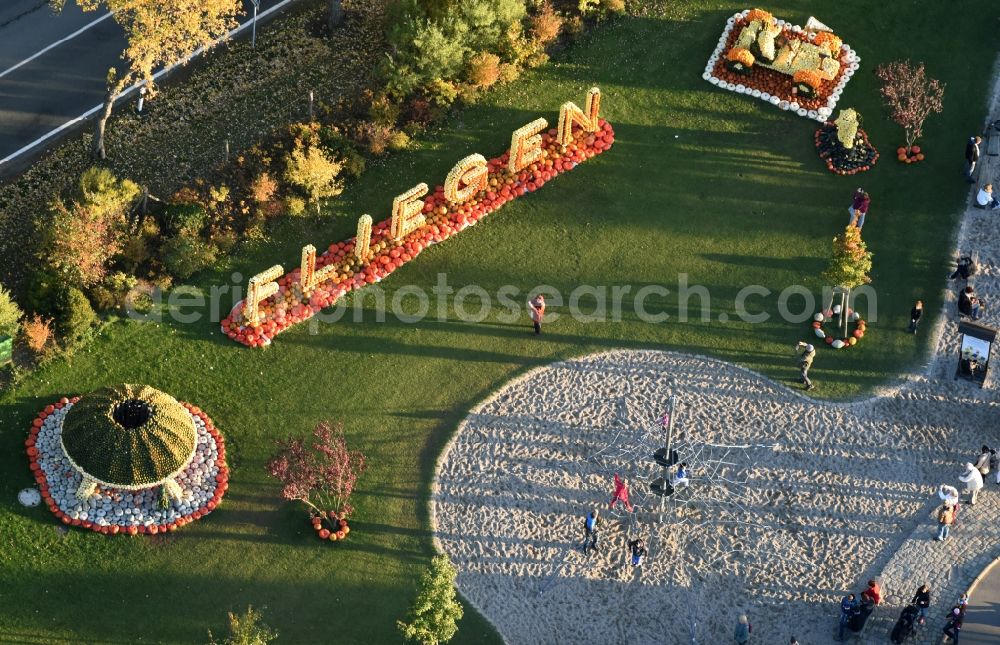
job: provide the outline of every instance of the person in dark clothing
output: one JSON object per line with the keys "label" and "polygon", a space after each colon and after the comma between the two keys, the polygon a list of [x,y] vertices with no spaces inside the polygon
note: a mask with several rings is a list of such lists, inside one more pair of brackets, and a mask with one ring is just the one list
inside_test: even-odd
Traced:
{"label": "person in dark clothing", "polygon": [[924,625],[929,606],[930,600],[930,589],[928,584],[924,583],[916,592],[911,602],[913,604],[918,608],[918,620],[919,624]]}
{"label": "person in dark clothing", "polygon": [[962,256],[957,259],[957,267],[955,272],[951,274],[950,279],[954,279],[960,277],[964,280],[968,281],[968,278],[976,273],[978,268],[972,258],[968,256]]}
{"label": "person in dark clothing", "polygon": [[850,593],[842,599],[840,606],[841,611],[838,635],[838,640],[844,641],[844,632],[852,616],[858,608],[858,602],[854,593]]}
{"label": "person in dark clothing", "polygon": [[959,634],[961,630],[964,618],[964,613],[959,607],[955,607],[949,617],[946,625],[943,630],[944,640],[947,641],[949,637],[953,639],[956,645],[959,643]]}
{"label": "person in dark clothing", "polygon": [[911,316],[910,325],[908,329],[911,333],[916,334],[919,321],[922,315],[923,308],[923,304],[921,300],[918,300],[911,311]]}
{"label": "person in dark clothing", "polygon": [[631,557],[631,562],[634,567],[640,566],[643,562],[648,553],[641,538],[635,538],[637,539],[627,542]]}
{"label": "person in dark clothing", "polygon": [[966,178],[969,183],[975,183],[973,176],[980,154],[980,150],[979,145],[982,141],[981,137],[975,136],[968,140],[965,152],[965,159],[967,163]]}
{"label": "person in dark clothing", "polygon": [[584,554],[587,555],[591,549],[596,552],[598,549],[598,537],[599,511],[595,508],[586,515],[584,524],[585,534],[583,549]]}
{"label": "person in dark clothing", "polygon": [[959,293],[958,302],[958,309],[961,314],[970,316],[974,320],[978,320],[981,316],[981,303],[973,287],[968,286]]}

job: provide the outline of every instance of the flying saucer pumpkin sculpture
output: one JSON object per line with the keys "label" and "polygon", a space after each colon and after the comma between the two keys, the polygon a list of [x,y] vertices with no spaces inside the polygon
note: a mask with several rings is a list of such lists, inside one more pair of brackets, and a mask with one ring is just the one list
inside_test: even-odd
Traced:
{"label": "flying saucer pumpkin sculpture", "polygon": [[155,534],[174,530],[214,510],[228,486],[224,441],[208,417],[199,408],[180,402],[165,393],[148,386],[123,384],[98,390],[74,399],[64,399],[45,408],[33,422],[26,443],[30,465],[46,504],[63,523],[109,534]]}

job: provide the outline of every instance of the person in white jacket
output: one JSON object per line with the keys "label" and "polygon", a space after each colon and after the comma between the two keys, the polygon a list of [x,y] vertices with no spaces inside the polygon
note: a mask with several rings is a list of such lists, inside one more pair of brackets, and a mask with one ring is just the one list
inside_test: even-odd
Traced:
{"label": "person in white jacket", "polygon": [[956,506],[959,502],[959,491],[954,487],[943,483],[939,488],[938,493],[939,498],[951,506]]}
{"label": "person in white jacket", "polygon": [[965,473],[959,477],[960,481],[966,484],[966,489],[970,494],[970,504],[975,506],[979,490],[983,488],[983,480],[982,475],[971,462],[965,464],[966,469]]}

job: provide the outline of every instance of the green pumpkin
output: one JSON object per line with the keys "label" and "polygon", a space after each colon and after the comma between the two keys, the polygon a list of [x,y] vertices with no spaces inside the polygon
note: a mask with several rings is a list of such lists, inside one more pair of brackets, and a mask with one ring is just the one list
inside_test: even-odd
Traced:
{"label": "green pumpkin", "polygon": [[66,414],[62,428],[62,444],[67,454],[79,471],[95,480],[114,486],[132,488],[156,485],[173,476],[188,465],[195,451],[196,429],[190,412],[170,395],[145,385],[122,384],[97,390],[81,397]]}

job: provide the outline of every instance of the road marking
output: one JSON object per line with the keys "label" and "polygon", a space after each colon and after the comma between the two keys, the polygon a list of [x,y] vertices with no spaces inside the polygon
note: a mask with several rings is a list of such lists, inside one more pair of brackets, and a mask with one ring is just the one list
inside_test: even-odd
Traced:
{"label": "road marking", "polygon": [[[0,167],[34,148],[67,129],[88,118],[103,108],[103,103],[90,109],[81,115],[70,120],[0,160]],[[206,47],[200,47],[183,60],[152,75],[154,80],[178,67],[182,66],[206,51]],[[247,21],[214,42],[213,46],[227,39],[252,26],[252,21]],[[257,15],[259,20],[290,4],[293,0],[284,0]],[[120,101],[137,90],[144,85],[146,81],[140,81],[123,91],[119,96],[116,102]]]}
{"label": "road marking", "polygon": [[0,79],[24,65],[36,59],[52,49],[74,38],[94,26],[112,16],[110,12],[100,17],[67,36],[59,40],[52,43],[33,55],[21,61],[0,73]]}

